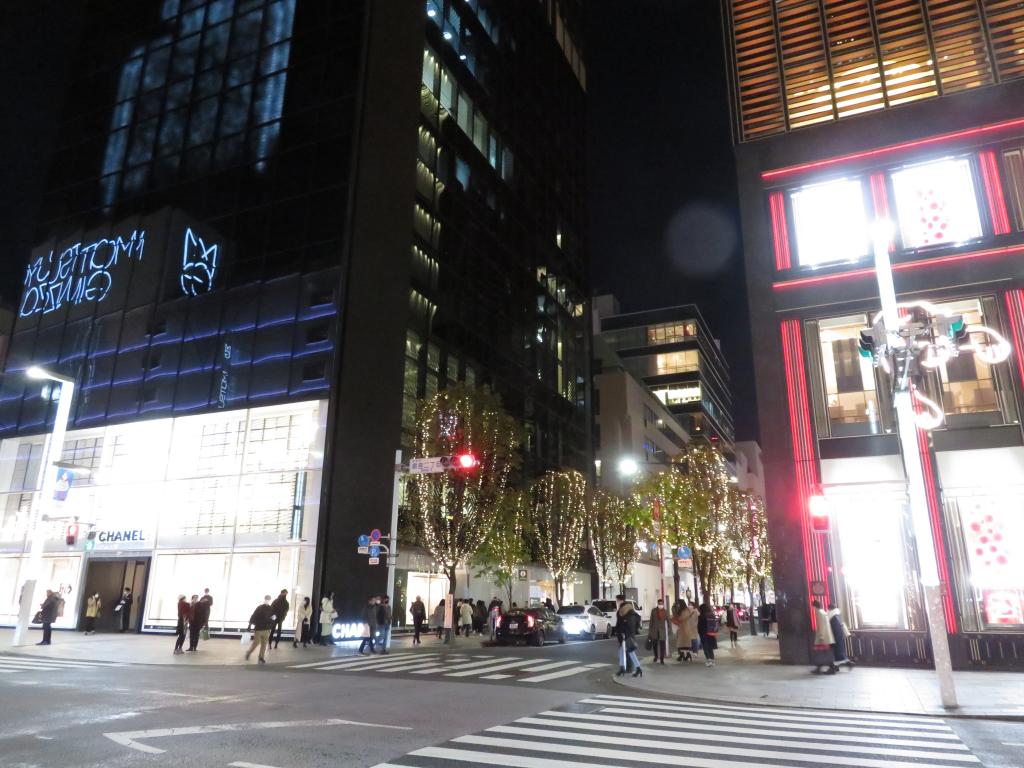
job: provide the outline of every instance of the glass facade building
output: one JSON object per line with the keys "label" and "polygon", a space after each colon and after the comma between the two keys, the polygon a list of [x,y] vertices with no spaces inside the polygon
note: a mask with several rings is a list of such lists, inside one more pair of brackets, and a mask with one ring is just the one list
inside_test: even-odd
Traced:
{"label": "glass facade building", "polygon": [[[215,597],[211,627],[236,630],[263,594],[284,588],[309,596],[334,593],[342,615],[384,589],[385,569],[369,567],[352,545],[357,534],[388,525],[394,453],[408,436],[410,400],[457,380],[493,384],[530,431],[529,468],[588,464],[584,243],[582,237],[582,126],[585,82],[576,3],[535,2],[514,14],[489,1],[419,5],[281,0],[90,0],[69,66],[71,74],[31,253],[21,254],[26,269],[0,395],[0,622],[13,620],[34,505],[39,505],[40,469],[56,410],[58,385],[28,379],[27,367],[38,365],[73,379],[77,387],[61,457],[74,476],[64,498],[44,502],[85,525],[76,547],[65,546],[61,525],[49,525],[42,589],[56,584],[68,595],[64,626],[75,626],[81,595],[96,588],[111,599],[127,583],[138,593],[133,627],[166,629],[176,594],[210,588]],[[530,116],[511,106],[528,101],[558,129],[540,137]]]}
{"label": "glass facade building", "polygon": [[[1024,435],[1021,428],[1024,332],[1020,257],[1024,250],[1020,154],[1024,138],[1017,46],[1009,44],[1024,18],[1020,4],[935,2],[722,2],[733,76],[737,157],[762,443],[767,464],[769,531],[776,557],[783,661],[803,663],[810,657],[812,596],[837,603],[852,630],[848,651],[860,660],[882,664],[929,665],[931,654],[918,562],[934,553],[920,551],[910,521],[907,481],[896,435],[892,378],[860,353],[861,332],[869,332],[880,308],[871,234],[880,225],[892,230],[888,245],[898,300],[963,319],[966,335],[955,356],[923,366],[914,386],[941,411],[942,423],[932,430],[919,429],[909,459],[921,462],[953,665],[1019,667],[1024,656],[1024,572],[1015,559],[1024,518],[1019,479],[1024,468]],[[993,337],[985,329],[996,331],[1012,351],[1008,360],[991,354]],[[810,498],[824,496],[825,523],[811,524]]]}

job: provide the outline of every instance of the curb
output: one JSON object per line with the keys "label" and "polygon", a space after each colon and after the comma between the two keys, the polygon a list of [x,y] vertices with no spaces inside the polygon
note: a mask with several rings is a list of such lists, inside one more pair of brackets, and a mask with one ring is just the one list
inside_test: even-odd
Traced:
{"label": "curb", "polygon": [[789,704],[778,702],[764,703],[722,698],[711,699],[639,688],[612,675],[611,681],[615,684],[654,698],[662,697],[696,703],[721,704],[767,708],[794,708],[825,712],[841,712],[904,716],[922,716],[940,718],[966,720],[988,720],[1008,722],[1024,722],[1024,714],[996,713],[935,712],[927,711],[910,712],[891,710],[872,710],[814,706],[802,704]]}

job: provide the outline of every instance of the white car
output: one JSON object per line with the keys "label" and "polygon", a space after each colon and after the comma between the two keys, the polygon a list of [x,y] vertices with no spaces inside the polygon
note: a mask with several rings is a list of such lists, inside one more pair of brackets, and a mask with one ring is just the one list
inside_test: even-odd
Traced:
{"label": "white car", "polygon": [[596,639],[597,636],[610,637],[612,621],[598,608],[593,605],[568,605],[558,609],[557,613],[562,619],[567,634],[581,638]]}

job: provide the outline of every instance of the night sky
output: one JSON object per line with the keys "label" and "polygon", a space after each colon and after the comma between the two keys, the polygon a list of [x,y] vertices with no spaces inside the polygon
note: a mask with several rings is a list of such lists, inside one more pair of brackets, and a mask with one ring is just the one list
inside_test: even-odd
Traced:
{"label": "night sky", "polygon": [[[586,0],[588,49],[590,242],[594,293],[614,290],[626,312],[692,302],[697,303],[721,343],[731,369],[737,439],[757,437],[749,340],[719,3],[715,0]],[[0,126],[0,166],[5,182],[0,188],[0,297],[9,304],[17,301],[25,256],[32,248],[33,223],[61,106],[63,81],[80,19],[80,4],[49,0],[4,3],[0,15],[0,96],[7,109]]]}

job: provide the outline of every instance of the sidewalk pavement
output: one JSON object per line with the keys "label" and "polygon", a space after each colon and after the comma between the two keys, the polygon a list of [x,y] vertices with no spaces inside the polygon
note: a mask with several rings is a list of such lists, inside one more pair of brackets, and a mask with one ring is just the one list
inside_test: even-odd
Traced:
{"label": "sidewalk pavement", "polygon": [[[256,652],[248,662],[243,658],[249,644],[243,646],[238,637],[213,637],[208,641],[200,641],[197,652],[174,655],[175,634],[99,633],[87,636],[83,632],[69,631],[53,631],[51,646],[34,645],[42,635],[37,631],[31,632],[29,636],[30,645],[11,647],[12,628],[0,628],[0,653],[9,653],[44,658],[180,666],[185,667],[211,665],[253,665],[257,663]],[[266,656],[268,664],[292,664],[321,661],[336,657],[350,657],[356,653],[360,640],[348,641],[332,646],[293,647],[291,637],[282,639],[279,649],[268,650]],[[392,639],[392,652],[411,649],[411,637]]]}
{"label": "sidewalk pavement", "polygon": [[616,677],[616,682],[639,691],[707,700],[711,703],[758,704],[826,709],[1024,720],[1024,674],[1018,672],[958,671],[953,674],[960,707],[949,711],[941,705],[937,678],[933,670],[858,666],[854,669],[842,668],[836,675],[810,674],[810,666],[781,665],[778,660],[778,640],[740,635],[740,648],[730,651],[727,641],[720,640],[715,668],[705,668],[703,654],[695,654],[692,663],[679,663],[670,658],[664,665],[651,663],[651,656],[646,651],[641,657],[644,673],[642,678]]}

